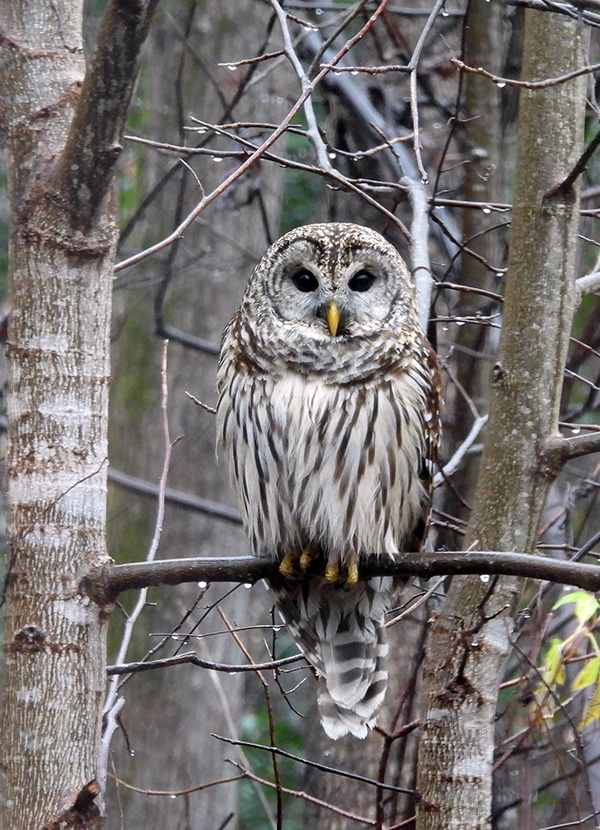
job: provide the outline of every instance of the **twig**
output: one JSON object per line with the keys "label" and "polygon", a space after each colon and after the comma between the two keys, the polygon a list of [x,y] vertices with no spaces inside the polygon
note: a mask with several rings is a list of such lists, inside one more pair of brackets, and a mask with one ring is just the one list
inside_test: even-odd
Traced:
{"label": "twig", "polygon": [[109,776],[120,786],[122,786],[129,790],[148,796],[167,797],[173,798],[186,795],[204,790],[218,785],[230,783],[242,780],[246,778],[245,772],[239,775],[212,781],[207,783],[180,790],[165,791],[140,788],[126,782],[115,775]]}
{"label": "twig", "polygon": [[[133,256],[126,259],[115,266],[115,273],[144,260],[167,247],[182,236],[185,231],[206,208],[221,195],[251,167],[285,132],[298,112],[317,87],[330,71],[329,68],[323,68],[306,88],[276,129],[265,140],[243,163],[209,194],[202,197],[196,206],[185,218],[172,233],[159,242]],[[357,34],[346,42],[330,62],[335,65],[363,36],[372,26],[374,21],[383,13],[388,0],[381,0],[380,4]]]}
{"label": "twig", "polygon": [[[275,722],[271,697],[268,684],[263,675],[254,662],[250,653],[243,643],[225,614],[220,607],[218,609],[219,614],[227,627],[236,643],[250,663],[263,688],[267,710],[269,729],[269,737],[272,744],[275,745]],[[276,754],[272,754],[272,762],[276,793],[276,814],[277,830],[283,830],[283,803],[281,779],[278,760]]]}
{"label": "twig", "polygon": [[276,50],[278,51],[263,54],[250,58],[237,61],[221,62],[216,65],[229,68],[236,68],[248,65],[253,65],[268,60],[279,57],[286,53],[282,50]]}
{"label": "twig", "polygon": [[385,622],[384,627],[387,628],[396,624],[409,614],[411,614],[434,594],[443,583],[446,577],[442,576],[437,580],[434,583],[427,591],[412,602],[402,611],[393,618]]}
{"label": "twig", "polygon": [[[239,513],[236,509],[196,496],[191,495],[185,492],[165,487],[164,492],[165,501],[183,509],[197,511],[234,524],[241,524],[241,519]],[[156,498],[160,497],[160,486],[109,467],[108,474],[109,481],[118,486],[141,495]]]}
{"label": "twig", "polygon": [[390,784],[382,783],[374,779],[322,764],[283,750],[275,746],[268,746],[251,742],[236,740],[213,733],[211,733],[212,737],[229,744],[248,748],[259,749],[292,760],[319,770],[325,772],[359,781],[379,788],[411,795],[418,799],[418,794],[415,790]]}
{"label": "twig", "polygon": [[187,652],[172,657],[107,666],[107,676],[118,676],[131,673],[138,673],[181,665],[193,665],[205,669],[231,674],[254,671],[277,669],[283,666],[298,662],[305,658],[300,654],[263,663],[239,664],[222,664],[200,658],[195,652]]}
{"label": "twig", "polygon": [[[151,565],[156,555],[161,536],[164,516],[166,483],[169,469],[172,449],[168,421],[168,393],[167,370],[168,343],[166,340],[163,345],[161,376],[161,407],[163,431],[165,446],[165,454],[159,488],[158,506],[154,534],[146,559],[146,565]],[[134,627],[141,613],[146,605],[148,586],[143,586],[140,591],[140,595],[134,608],[126,619],[120,647],[117,658],[117,663],[123,663],[130,645]],[[118,681],[115,677],[110,681],[103,713],[109,722],[114,718],[114,710],[121,711],[123,698],[118,698]],[[110,742],[115,729],[106,731],[103,739],[102,752],[102,757],[107,761]],[[100,775],[106,780],[107,771],[106,762],[104,767],[100,769]]]}
{"label": "twig", "polygon": [[[282,792],[310,802],[324,808],[329,810],[350,820],[355,821],[365,826],[374,826],[377,822],[350,812],[310,795],[305,792],[282,787]],[[228,762],[245,774],[247,778],[260,784],[272,788],[276,787],[273,783],[256,775],[251,771],[244,768],[235,761],[230,760]]]}
{"label": "twig", "polygon": [[487,414],[476,418],[468,434],[451,458],[444,466],[441,471],[436,474],[434,478],[434,487],[438,487],[459,468],[465,456],[477,438],[488,420]]}
{"label": "twig", "polygon": [[473,67],[469,66],[462,61],[456,58],[450,58],[451,62],[459,69],[472,73],[478,74],[488,78],[498,85],[502,86],[506,85],[534,90],[547,88],[561,84],[585,74],[590,74],[600,69],[600,64],[590,65],[558,77],[536,81],[528,81],[518,80],[497,76],[480,67]]}
{"label": "twig", "polygon": [[192,400],[195,404],[209,413],[214,415],[217,411],[216,408],[209,405],[200,400],[190,393],[185,391],[186,396]]}
{"label": "twig", "polygon": [[563,198],[568,195],[577,179],[585,170],[588,162],[600,145],[600,131],[598,131],[583,152],[581,156],[567,177],[558,185],[550,190],[545,196],[546,199],[551,199],[555,197],[559,197]]}

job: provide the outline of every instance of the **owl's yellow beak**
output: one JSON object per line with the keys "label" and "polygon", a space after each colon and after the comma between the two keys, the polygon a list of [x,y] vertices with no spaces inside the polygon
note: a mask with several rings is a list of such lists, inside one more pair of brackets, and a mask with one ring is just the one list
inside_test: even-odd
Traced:
{"label": "owl's yellow beak", "polygon": [[335,336],[338,330],[339,325],[340,321],[340,314],[338,306],[336,301],[332,300],[330,303],[326,313],[327,322],[332,335]]}

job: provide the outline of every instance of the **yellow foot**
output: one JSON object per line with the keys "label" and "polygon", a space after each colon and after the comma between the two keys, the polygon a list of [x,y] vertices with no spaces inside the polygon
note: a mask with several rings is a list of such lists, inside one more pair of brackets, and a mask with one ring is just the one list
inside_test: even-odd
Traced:
{"label": "yellow foot", "polygon": [[358,583],[359,577],[357,563],[354,558],[348,563],[347,576],[345,583],[346,587],[354,587]]}
{"label": "yellow foot", "polygon": [[339,566],[337,563],[331,563],[327,565],[324,576],[325,581],[330,584],[338,583],[340,577]]}
{"label": "yellow foot", "polygon": [[279,565],[279,571],[282,576],[289,577],[296,575],[296,564],[299,557],[297,552],[293,552],[291,553],[286,553]]}
{"label": "yellow foot", "polygon": [[314,560],[318,558],[319,554],[311,549],[307,547],[302,553],[299,561],[300,567],[302,571],[306,571],[311,565]]}

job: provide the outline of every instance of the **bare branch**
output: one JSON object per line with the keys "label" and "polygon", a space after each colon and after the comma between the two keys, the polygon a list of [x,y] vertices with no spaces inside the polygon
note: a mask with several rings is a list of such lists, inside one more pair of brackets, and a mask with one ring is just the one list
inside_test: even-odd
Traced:
{"label": "bare branch", "polygon": [[[161,375],[161,407],[163,434],[165,447],[163,466],[159,487],[158,505],[154,533],[146,559],[146,564],[151,564],[155,558],[161,536],[165,509],[165,491],[173,444],[170,437],[168,418],[168,379],[167,375],[168,361],[168,341],[164,341],[163,345]],[[146,605],[148,586],[143,586],[141,590],[137,601],[132,611],[127,615],[117,658],[119,664],[124,661],[130,645],[136,623]],[[116,713],[120,712],[123,705],[123,699],[119,697],[119,688],[116,676],[109,684],[104,707],[104,715],[110,723],[111,719],[116,722]],[[101,780],[106,781],[107,773],[107,762],[113,730],[105,732],[102,742],[101,758],[102,762],[99,774]]]}
{"label": "bare branch", "polygon": [[556,437],[550,442],[543,455],[543,461],[550,470],[559,470],[565,463],[571,459],[598,452],[600,452],[600,431],[594,430],[593,432],[569,437]]}
{"label": "bare branch", "polygon": [[[228,506],[181,491],[165,487],[164,495],[165,501],[183,509],[200,512],[234,524],[241,524],[241,519],[238,511]],[[125,473],[109,467],[108,476],[109,481],[118,486],[137,494],[154,498],[159,496],[159,486],[134,476]]]}
{"label": "bare branch", "polygon": [[386,790],[403,793],[418,797],[418,793],[415,790],[384,783],[367,777],[331,767],[285,751],[275,746],[268,746],[251,742],[236,740],[215,734],[211,733],[212,737],[231,745],[263,750],[317,769],[324,772],[348,778],[372,785],[379,788]]}
{"label": "bare branch", "polygon": [[107,676],[114,676],[123,675],[188,664],[215,671],[233,674],[240,672],[253,672],[280,668],[280,667],[304,660],[304,656],[300,654],[263,663],[237,664],[224,664],[206,660],[201,658],[195,652],[187,652],[170,657],[147,661],[141,661],[107,666]]}
{"label": "bare branch", "polygon": [[600,271],[597,271],[576,279],[576,288],[578,292],[579,303],[582,298],[590,294],[600,292]]}
{"label": "bare branch", "polygon": [[475,67],[469,66],[462,61],[456,58],[451,58],[451,61],[457,68],[467,72],[478,74],[489,79],[498,85],[503,86],[511,86],[524,88],[532,90],[543,89],[561,84],[578,77],[582,75],[591,74],[600,68],[600,64],[590,65],[558,77],[546,79],[539,81],[526,81],[497,76],[480,67]]}
{"label": "bare branch", "polygon": [[598,8],[597,0],[583,0],[577,3],[555,2],[550,3],[545,0],[506,0],[507,4],[546,12],[562,14],[578,20],[582,18],[584,22],[594,26],[600,25],[600,16],[594,12],[584,11],[588,8]]}
{"label": "bare branch", "polygon": [[[297,76],[300,81],[303,93],[310,88],[310,81],[303,67],[294,48],[287,21],[287,15],[276,0],[270,0],[278,18],[284,42],[284,53],[292,65]],[[326,170],[330,170],[332,166],[330,162],[326,147],[319,131],[317,120],[315,115],[311,95],[306,98],[303,107],[307,124],[307,136],[314,148],[319,166]]]}
{"label": "bare branch", "polygon": [[459,467],[468,451],[476,440],[488,419],[487,415],[477,417],[468,434],[451,458],[444,466],[442,470],[435,475],[434,482],[434,487],[440,486],[446,478],[454,473]]}
{"label": "bare branch", "polygon": [[430,314],[432,285],[433,281],[428,250],[428,199],[424,184],[406,177],[401,180],[401,184],[407,185],[412,207],[411,240],[411,268],[417,291],[419,319],[423,331],[427,331]]}
{"label": "bare branch", "polygon": [[[315,89],[330,72],[330,68],[323,68],[308,85],[279,125],[249,157],[213,191],[202,198],[195,207],[173,232],[162,240],[143,251],[121,262],[115,266],[115,273],[133,265],[166,248],[182,236],[185,231],[207,206],[223,193],[236,181],[284,134],[296,115],[304,105]],[[333,66],[363,37],[365,31],[371,28],[374,22],[384,11],[387,0],[381,0],[378,6],[359,32],[350,39],[344,45],[330,61]]]}
{"label": "bare branch", "polygon": [[112,183],[115,166],[122,149],[121,144],[131,98],[138,73],[140,52],[146,37],[158,0],[111,0],[102,20],[91,65],[85,77],[68,138],[57,168],[55,184],[74,228],[88,229],[95,219]]}
{"label": "bare branch", "polygon": [[137,787],[114,775],[110,776],[118,785],[130,790],[147,796],[166,797],[173,798],[199,792],[214,786],[240,781],[247,777],[243,772],[242,774],[209,782],[204,784],[197,785],[180,790],[154,790]]}
{"label": "bare branch", "polygon": [[577,178],[582,175],[586,168],[588,163],[600,145],[600,132],[598,132],[590,142],[583,152],[571,171],[560,184],[554,187],[547,193],[545,198],[563,197],[569,194]]}
{"label": "bare branch", "polygon": [[[361,571],[362,577],[416,575],[427,578],[438,575],[473,574],[505,574],[576,586],[591,591],[600,590],[600,566],[555,560],[545,557],[521,553],[494,551],[444,551],[429,553],[404,553],[395,561],[384,558],[363,565]],[[123,591],[161,585],[176,585],[184,583],[236,582],[250,584],[277,574],[277,564],[250,556],[234,557],[174,559],[156,562],[141,562],[118,565],[110,564],[91,570],[82,581],[82,590],[100,604],[109,604]]]}
{"label": "bare branch", "polygon": [[[364,827],[369,826],[374,826],[376,822],[342,809],[321,799],[312,796],[305,792],[282,787],[280,792],[294,796],[318,805],[338,815],[359,823]],[[247,778],[259,784],[272,788],[277,787],[274,783],[256,775],[250,770],[244,768],[236,762],[229,760],[231,764],[244,773]]]}

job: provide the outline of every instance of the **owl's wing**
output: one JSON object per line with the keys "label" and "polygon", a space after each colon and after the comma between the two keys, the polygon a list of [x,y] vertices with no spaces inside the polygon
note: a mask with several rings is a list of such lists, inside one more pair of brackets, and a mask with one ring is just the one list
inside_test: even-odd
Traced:
{"label": "owl's wing", "polygon": [[426,407],[424,414],[424,449],[419,476],[428,497],[423,503],[422,511],[405,546],[407,551],[416,552],[422,550],[429,530],[430,511],[433,488],[434,471],[437,464],[441,433],[441,414],[443,405],[441,397],[442,381],[437,358],[432,346],[427,340],[423,339],[422,365],[426,372],[424,376],[427,390]]}

